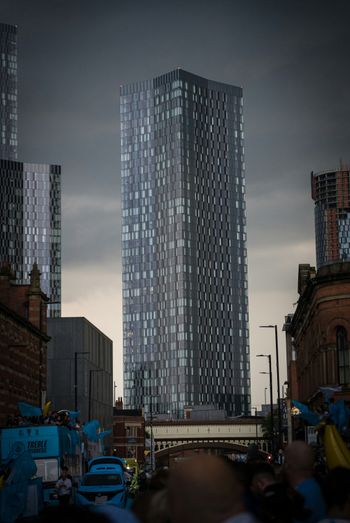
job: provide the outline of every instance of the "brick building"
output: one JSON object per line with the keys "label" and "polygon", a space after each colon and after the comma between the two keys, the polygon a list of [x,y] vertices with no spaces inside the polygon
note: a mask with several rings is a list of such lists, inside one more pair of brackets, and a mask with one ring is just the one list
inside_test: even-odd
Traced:
{"label": "brick building", "polygon": [[116,402],[113,411],[113,454],[119,457],[130,458],[135,458],[140,462],[144,461],[145,439],[145,420],[141,409],[123,409],[123,403],[120,397]]}
{"label": "brick building", "polygon": [[350,354],[349,350],[350,328],[350,262],[339,262],[323,266],[316,272],[314,268],[309,265],[299,265],[298,289],[299,297],[297,308],[294,315],[287,315],[284,327],[287,339],[287,360],[289,389],[288,394],[289,398],[316,405],[323,400],[319,388],[320,386],[331,387],[339,386],[341,389],[336,396],[350,399]]}
{"label": "brick building", "polygon": [[17,413],[17,403],[22,400],[40,407],[45,400],[46,390],[46,345],[49,339],[47,335],[47,297],[40,289],[40,273],[35,263],[30,276],[30,285],[19,285],[14,282],[14,276],[9,266],[3,266],[0,270],[0,425],[6,424],[8,417]]}

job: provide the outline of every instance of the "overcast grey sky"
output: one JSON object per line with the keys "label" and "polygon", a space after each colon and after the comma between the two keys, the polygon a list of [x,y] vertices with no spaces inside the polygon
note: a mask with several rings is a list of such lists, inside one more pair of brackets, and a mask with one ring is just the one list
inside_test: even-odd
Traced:
{"label": "overcast grey sky", "polygon": [[[0,0],[0,21],[19,25],[19,159],[25,161],[59,163],[63,168],[63,314],[85,316],[113,339],[115,350],[115,374],[121,395],[121,334],[119,85],[137,80],[147,79],[179,67],[211,79],[243,86],[246,147],[249,279],[253,405],[260,405],[267,380],[257,373],[266,369],[265,359],[256,360],[255,353],[274,351],[273,332],[257,328],[262,323],[277,323],[281,330],[285,314],[292,311],[297,297],[297,263],[314,263],[313,203],[310,196],[310,172],[336,167],[341,159],[350,161],[349,17],[350,7],[348,0],[321,1],[311,0],[172,0]],[[283,336],[280,332],[281,354],[285,351]],[[282,369],[282,384],[286,372]]]}

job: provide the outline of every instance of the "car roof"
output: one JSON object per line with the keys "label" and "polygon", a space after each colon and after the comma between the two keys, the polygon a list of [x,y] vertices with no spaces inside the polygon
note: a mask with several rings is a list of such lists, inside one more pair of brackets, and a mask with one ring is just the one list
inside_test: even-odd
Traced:
{"label": "car roof", "polygon": [[105,467],[109,466],[112,467],[119,466],[123,469],[125,465],[121,459],[117,457],[111,456],[100,456],[102,457],[97,457],[90,460],[88,464],[88,468],[89,472],[93,467],[101,466]]}

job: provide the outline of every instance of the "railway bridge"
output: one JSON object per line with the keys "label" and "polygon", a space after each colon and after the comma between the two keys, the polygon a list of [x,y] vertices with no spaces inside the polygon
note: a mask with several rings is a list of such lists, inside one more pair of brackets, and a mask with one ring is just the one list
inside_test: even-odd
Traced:
{"label": "railway bridge", "polygon": [[247,451],[249,445],[256,444],[262,452],[268,452],[268,440],[263,436],[262,425],[263,417],[253,416],[249,416],[222,420],[162,420],[156,419],[146,424],[146,429],[149,434],[154,452],[156,465],[170,466],[175,462],[180,461],[194,455],[202,452],[228,456],[232,459],[240,459]]}

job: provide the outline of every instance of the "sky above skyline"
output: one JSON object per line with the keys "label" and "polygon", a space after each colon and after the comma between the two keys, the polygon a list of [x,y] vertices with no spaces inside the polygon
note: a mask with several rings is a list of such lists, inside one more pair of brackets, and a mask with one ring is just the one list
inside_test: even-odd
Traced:
{"label": "sky above skyline", "polygon": [[310,172],[335,168],[340,162],[349,163],[350,126],[349,53],[348,24],[350,9],[348,1],[278,0],[158,1],[154,0],[122,2],[118,0],[1,0],[0,21],[18,25],[19,125],[19,161],[57,163],[62,165],[62,249],[63,315],[86,317],[113,339],[117,395],[121,395],[122,357],[121,286],[119,85],[154,77],[179,67],[210,79],[241,86],[244,94],[245,145],[246,161],[250,329],[252,381],[252,405],[261,405],[268,377],[258,373],[267,370],[267,362],[254,356],[259,353],[274,353],[273,331],[258,329],[261,324],[278,324],[281,356],[281,384],[286,379],[284,335],[281,331],[285,315],[292,311],[297,298],[298,263],[315,263],[313,204],[310,194]]}

